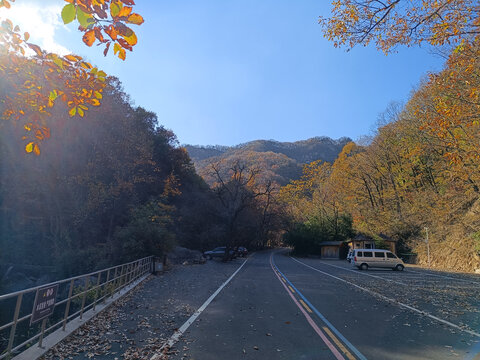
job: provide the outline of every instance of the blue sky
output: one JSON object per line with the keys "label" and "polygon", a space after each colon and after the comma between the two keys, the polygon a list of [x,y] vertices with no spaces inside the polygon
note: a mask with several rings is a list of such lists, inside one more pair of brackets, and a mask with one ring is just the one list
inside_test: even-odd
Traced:
{"label": "blue sky", "polygon": [[157,113],[160,123],[176,132],[180,143],[232,145],[256,139],[273,139],[281,141],[293,141],[319,136],[356,138],[369,133],[378,116],[391,101],[406,101],[410,93],[428,72],[440,70],[444,61],[422,48],[401,48],[398,53],[385,56],[373,46],[355,48],[348,53],[343,49],[335,49],[323,36],[317,21],[319,15],[328,16],[331,7],[329,1],[249,0],[188,0],[178,1],[136,0],[136,11],[144,16],[146,22],[137,29],[139,43],[124,63],[111,54],[105,59],[102,54],[103,48],[88,48],[81,43],[81,34],[71,25],[64,27],[59,16],[64,2],[60,0],[25,0],[13,4],[8,16],[21,25],[23,31],[30,31],[33,41],[61,52],[68,50],[86,57],[109,74],[118,76],[135,104]]}

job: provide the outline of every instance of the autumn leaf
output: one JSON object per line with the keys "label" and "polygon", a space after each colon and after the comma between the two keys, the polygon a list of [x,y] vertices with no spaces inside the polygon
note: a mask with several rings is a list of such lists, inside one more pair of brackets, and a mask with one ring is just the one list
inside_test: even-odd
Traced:
{"label": "autumn leaf", "polygon": [[86,13],[79,7],[78,6],[77,13],[77,19],[79,23],[82,27],[86,28],[90,25],[94,23],[94,19],[93,19],[92,15]]}
{"label": "autumn leaf", "polygon": [[110,5],[110,12],[112,17],[117,17],[120,12],[121,8],[120,7],[117,3],[112,1]]}
{"label": "autumn leaf", "polygon": [[75,19],[76,15],[76,8],[74,4],[68,4],[63,7],[61,14],[62,19],[65,25],[66,24],[70,23]]}
{"label": "autumn leaf", "polygon": [[34,154],[38,156],[40,155],[40,149],[38,145],[39,144],[35,144],[33,150]]}
{"label": "autumn leaf", "polygon": [[137,44],[137,37],[134,31],[133,33],[133,30],[131,36],[124,36],[124,38],[130,46],[133,46]]}
{"label": "autumn leaf", "polygon": [[114,54],[116,55],[121,48],[121,46],[117,43],[115,43],[114,46]]}
{"label": "autumn leaf", "polygon": [[67,58],[66,59],[72,62],[76,62],[82,59],[79,57],[78,57],[71,55],[67,55],[63,57]]}
{"label": "autumn leaf", "polygon": [[111,39],[115,41],[117,38],[117,34],[118,34],[115,28],[111,25],[109,25],[105,30],[104,28],[105,33],[107,33],[110,37]]}
{"label": "autumn leaf", "polygon": [[25,151],[28,153],[31,153],[33,151],[33,147],[34,143],[32,142],[28,143],[25,147]]}
{"label": "autumn leaf", "polygon": [[95,31],[93,30],[89,30],[83,35],[82,39],[84,43],[88,46],[92,46],[95,41]]}
{"label": "autumn leaf", "polygon": [[125,49],[121,48],[119,51],[118,56],[121,60],[125,60],[126,58],[126,53]]}
{"label": "autumn leaf", "polygon": [[144,21],[143,17],[135,12],[128,17],[127,22],[138,25],[141,25]]}
{"label": "autumn leaf", "polygon": [[31,48],[37,55],[41,57],[43,55],[42,51],[40,47],[34,44],[27,43],[27,46]]}
{"label": "autumn leaf", "polygon": [[123,7],[120,11],[118,15],[118,17],[124,17],[129,16],[132,10],[132,7],[124,6],[126,7]]}

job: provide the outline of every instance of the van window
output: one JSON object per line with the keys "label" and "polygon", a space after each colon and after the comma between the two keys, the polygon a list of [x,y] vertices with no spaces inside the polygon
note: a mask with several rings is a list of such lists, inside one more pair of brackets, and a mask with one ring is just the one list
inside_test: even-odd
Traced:
{"label": "van window", "polygon": [[376,252],[374,253],[376,258],[384,258],[384,253],[382,252]]}
{"label": "van window", "polygon": [[367,252],[366,250],[363,254],[363,257],[373,257],[373,253],[369,251]]}
{"label": "van window", "polygon": [[397,258],[393,253],[389,252],[386,253],[387,257],[388,258]]}
{"label": "van window", "polygon": [[363,257],[363,255],[362,251],[357,251],[357,256],[359,257]]}

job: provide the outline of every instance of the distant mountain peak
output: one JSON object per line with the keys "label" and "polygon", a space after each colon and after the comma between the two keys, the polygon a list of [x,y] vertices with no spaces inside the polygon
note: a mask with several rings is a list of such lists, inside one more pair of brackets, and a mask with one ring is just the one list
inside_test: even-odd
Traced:
{"label": "distant mountain peak", "polygon": [[198,173],[208,180],[205,175],[206,169],[211,162],[215,162],[224,159],[226,164],[243,158],[248,154],[246,161],[260,167],[265,167],[265,171],[272,174],[271,175],[275,180],[283,185],[294,179],[298,178],[301,174],[301,169],[304,164],[319,160],[333,162],[346,144],[352,140],[347,137],[342,137],[338,139],[334,139],[324,136],[317,136],[305,140],[301,140],[293,142],[282,142],[275,140],[256,140],[232,146],[227,146],[213,145],[215,146],[184,145],[188,152],[197,169]]}

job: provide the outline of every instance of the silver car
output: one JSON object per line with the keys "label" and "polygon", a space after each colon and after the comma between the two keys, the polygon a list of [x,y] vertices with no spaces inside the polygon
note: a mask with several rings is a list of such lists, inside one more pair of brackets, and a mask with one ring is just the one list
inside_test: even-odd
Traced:
{"label": "silver car", "polygon": [[401,259],[391,252],[387,250],[377,249],[354,249],[353,254],[352,265],[362,270],[366,270],[370,267],[386,268],[390,268],[397,271],[403,271],[405,265]]}

